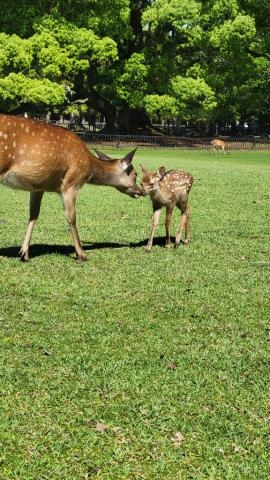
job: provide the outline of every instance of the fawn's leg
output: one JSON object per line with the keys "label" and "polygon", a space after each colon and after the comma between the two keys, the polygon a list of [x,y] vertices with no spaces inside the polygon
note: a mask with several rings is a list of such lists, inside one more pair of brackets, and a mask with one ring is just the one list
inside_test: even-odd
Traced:
{"label": "fawn's leg", "polygon": [[186,210],[186,215],[185,232],[185,238],[184,243],[187,244],[190,242],[190,207],[191,206],[187,205]]}
{"label": "fawn's leg", "polygon": [[146,248],[146,252],[150,254],[153,242],[153,240],[155,231],[158,224],[161,211],[161,208],[158,208],[158,209],[153,206],[153,212],[151,230],[150,234]]}
{"label": "fawn's leg", "polygon": [[41,202],[44,192],[42,190],[37,192],[31,192],[30,195],[29,217],[29,221],[26,232],[21,248],[19,252],[22,261],[29,261],[29,247],[33,230],[35,223],[38,218],[40,212],[40,208]]}
{"label": "fawn's leg", "polygon": [[176,237],[175,242],[175,247],[179,246],[179,245],[181,241],[181,237],[183,228],[185,227],[185,239],[183,243],[188,244],[190,240],[190,208],[188,204],[184,207],[186,208],[181,209],[181,219]]}
{"label": "fawn's leg", "polygon": [[166,208],[165,228],[166,232],[166,242],[165,247],[167,247],[167,248],[171,246],[170,231],[170,227],[171,219],[174,207],[175,206],[167,205]]}
{"label": "fawn's leg", "polygon": [[87,256],[83,249],[82,249],[78,232],[76,225],[76,211],[75,204],[76,202],[77,190],[73,188],[69,188],[68,190],[62,193],[62,199],[64,207],[66,217],[70,228],[75,248],[76,254],[76,258],[80,260],[87,260]]}

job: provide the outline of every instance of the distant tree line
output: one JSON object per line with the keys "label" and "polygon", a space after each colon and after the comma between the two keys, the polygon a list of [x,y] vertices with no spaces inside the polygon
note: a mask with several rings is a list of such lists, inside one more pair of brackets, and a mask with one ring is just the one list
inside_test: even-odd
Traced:
{"label": "distant tree line", "polygon": [[202,125],[229,124],[233,130],[237,124],[243,125],[247,122],[256,122],[261,132],[270,132],[270,0],[134,0],[2,0],[0,22],[0,108],[2,112],[22,113],[26,111],[39,113],[46,111],[58,115],[73,115],[85,119],[106,118],[106,130],[128,133],[145,129],[153,123],[195,124]]}

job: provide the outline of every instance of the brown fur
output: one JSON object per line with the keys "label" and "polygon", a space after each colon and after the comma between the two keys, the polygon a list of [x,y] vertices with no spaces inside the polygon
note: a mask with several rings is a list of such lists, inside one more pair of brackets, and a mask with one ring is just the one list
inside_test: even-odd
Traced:
{"label": "brown fur", "polygon": [[153,211],[151,232],[147,244],[146,251],[150,252],[152,247],[155,231],[158,224],[162,207],[166,207],[166,217],[165,221],[166,235],[166,247],[171,246],[170,231],[170,227],[171,219],[174,207],[177,206],[181,212],[181,219],[175,241],[176,248],[180,244],[183,227],[185,230],[185,244],[189,243],[190,237],[189,229],[190,211],[188,201],[189,193],[193,183],[193,176],[184,170],[171,170],[166,172],[164,167],[159,168],[158,172],[151,172],[142,166],[143,177],[141,183],[142,195],[149,194],[152,201]]}
{"label": "brown fur", "polygon": [[86,260],[86,255],[81,245],[76,225],[76,213],[75,204],[78,191],[86,183],[112,186],[133,197],[140,196],[140,190],[136,185],[136,173],[131,164],[135,150],[126,155],[122,160],[113,160],[101,152],[96,151],[97,156],[93,155],[87,148],[85,144],[78,136],[66,129],[30,119],[6,115],[0,115],[0,182],[9,187],[29,191],[30,195],[30,214],[29,223],[20,253],[23,260],[29,260],[29,246],[34,225],[39,215],[41,200],[45,191],[58,193],[62,196],[65,212],[72,234],[77,258]]}
{"label": "brown fur", "polygon": [[214,139],[210,142],[211,144],[213,153],[214,152],[216,152],[218,150],[223,151],[224,154],[228,153],[228,144],[224,140],[218,139]]}

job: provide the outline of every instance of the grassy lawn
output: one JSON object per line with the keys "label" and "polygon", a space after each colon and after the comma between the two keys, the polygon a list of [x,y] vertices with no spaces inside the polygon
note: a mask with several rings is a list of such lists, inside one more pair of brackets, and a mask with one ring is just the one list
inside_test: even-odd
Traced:
{"label": "grassy lawn", "polygon": [[[269,348],[270,344],[269,271],[270,153],[233,152],[229,155],[210,155],[207,151],[151,150],[138,149],[134,164],[150,167],[184,168],[194,175],[195,183],[191,192],[191,244],[174,249],[164,249],[164,211],[157,232],[157,237],[151,255],[144,252],[150,226],[151,204],[149,198],[132,199],[109,187],[84,186],[78,198],[78,228],[88,254],[88,262],[75,262],[72,243],[60,202],[55,194],[45,194],[40,218],[34,231],[30,262],[24,265],[16,256],[25,233],[29,194],[0,187],[0,297],[1,347],[0,366],[0,479],[37,480],[125,479],[166,480],[262,480],[270,478],[269,411]],[[176,231],[179,214],[175,209],[172,234]],[[115,156],[126,153],[106,150]]]}

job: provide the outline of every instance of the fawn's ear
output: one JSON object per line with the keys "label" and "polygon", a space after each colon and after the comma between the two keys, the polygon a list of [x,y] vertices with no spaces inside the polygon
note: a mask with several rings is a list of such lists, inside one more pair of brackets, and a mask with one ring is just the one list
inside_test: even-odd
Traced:
{"label": "fawn's ear", "polygon": [[161,166],[157,172],[157,175],[159,178],[160,179],[164,177],[165,173],[165,167],[162,166],[162,168]]}
{"label": "fawn's ear", "polygon": [[143,173],[146,173],[147,171],[147,170],[141,163],[140,166],[142,170]]}

